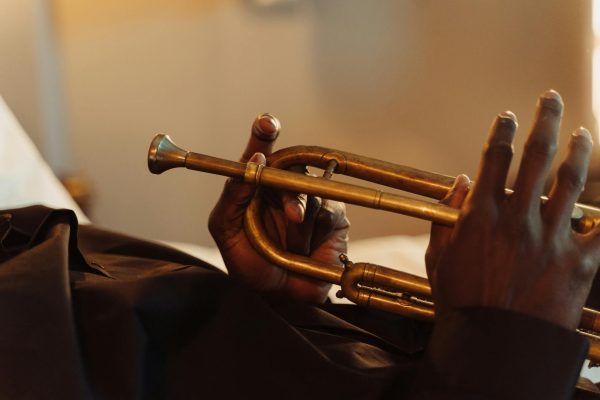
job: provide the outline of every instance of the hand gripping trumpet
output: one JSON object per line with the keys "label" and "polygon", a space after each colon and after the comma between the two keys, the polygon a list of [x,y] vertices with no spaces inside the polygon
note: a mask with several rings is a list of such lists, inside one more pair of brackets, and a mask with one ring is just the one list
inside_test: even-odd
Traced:
{"label": "hand gripping trumpet", "polygon": [[[295,146],[277,151],[269,157],[267,167],[252,162],[240,163],[184,150],[175,145],[167,135],[159,134],[152,141],[148,155],[148,167],[153,174],[160,174],[167,170],[179,167],[237,178],[253,184],[308,194],[375,209],[379,209],[415,217],[450,226],[457,222],[459,211],[441,204],[329,179],[334,172],[438,200],[443,198],[454,182],[454,178],[341,151],[315,146]],[[286,252],[275,245],[268,237],[262,223],[261,214],[262,201],[260,195],[256,195],[247,209],[244,220],[246,233],[256,250],[273,263],[293,272],[342,286],[338,296],[347,298],[358,305],[373,307],[413,318],[432,320],[434,313],[431,290],[427,279],[370,263],[351,263],[345,255],[339,256],[344,266],[319,262],[306,257]],[[584,308],[579,331],[590,338],[589,359],[595,364],[600,364],[600,312]],[[582,233],[590,231],[600,220],[600,209],[577,203],[571,217],[573,229]],[[299,163],[325,170],[323,178],[294,173],[286,169]]]}

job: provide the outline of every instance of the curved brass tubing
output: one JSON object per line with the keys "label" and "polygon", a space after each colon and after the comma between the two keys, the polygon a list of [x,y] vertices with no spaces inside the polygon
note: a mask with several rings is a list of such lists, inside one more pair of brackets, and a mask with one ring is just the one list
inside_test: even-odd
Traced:
{"label": "curved brass tubing", "polygon": [[453,184],[453,177],[388,162],[351,153],[318,146],[306,146],[300,145],[282,149],[269,156],[268,165],[274,168],[286,169],[293,165],[307,165],[322,169],[326,169],[331,160],[337,161],[334,173],[353,177],[374,183],[439,200],[444,197]]}
{"label": "curved brass tubing", "polygon": [[[308,165],[326,170],[328,176],[334,172],[440,200],[452,186],[454,178],[336,150],[314,146],[297,146],[277,151],[269,157],[267,167],[251,163],[241,163],[186,151],[176,146],[167,135],[157,135],[152,142],[148,155],[148,166],[151,172],[159,174],[169,169],[180,167],[233,177],[258,185],[314,195],[347,203],[404,214],[451,226],[458,220],[458,211],[443,205],[389,193],[376,189],[286,171],[293,165]],[[293,272],[341,286],[340,296],[345,297],[358,304],[373,307],[419,319],[433,320],[434,312],[430,287],[426,279],[369,263],[353,263],[341,255],[344,266],[319,262],[307,257],[286,252],[273,243],[265,233],[261,218],[263,203],[259,188],[246,211],[244,220],[247,236],[256,250],[273,263]],[[593,363],[600,364],[600,342],[597,335],[600,331],[600,313],[584,307],[580,328],[583,334],[590,337],[590,349],[588,357]],[[600,220],[600,209],[576,203],[572,216],[572,227],[579,232],[589,232]]]}
{"label": "curved brass tubing", "polygon": [[247,236],[256,250],[264,256],[267,260],[292,272],[307,276],[330,283],[339,284],[344,270],[341,266],[318,262],[308,257],[289,253],[281,249],[269,239],[267,235],[264,235],[265,229],[263,225],[261,216],[262,200],[261,196],[257,193],[247,209],[244,220],[244,226]]}
{"label": "curved brass tubing", "polygon": [[[358,305],[375,308],[422,320],[433,320],[434,313],[430,287],[426,279],[417,277],[410,274],[369,263],[351,263],[344,254],[341,259],[345,267],[340,284],[341,290],[337,297],[345,297]],[[402,287],[402,292],[397,291]]]}
{"label": "curved brass tubing", "polygon": [[246,211],[244,222],[247,236],[256,250],[271,262],[292,272],[341,286],[340,297],[345,297],[359,305],[376,308],[423,320],[432,320],[434,315],[430,288],[426,279],[399,271],[368,263],[360,263],[354,264],[346,259],[343,268],[338,265],[319,262],[308,257],[286,252],[270,240],[266,235],[261,216],[262,199],[259,194],[252,201]]}
{"label": "curved brass tubing", "polygon": [[[300,145],[282,149],[274,153],[269,157],[268,166],[279,169],[287,169],[293,165],[307,165],[322,169],[326,169],[331,159],[336,161],[335,173],[353,177],[407,192],[439,200],[443,198],[454,183],[454,177],[437,173],[421,170],[407,166],[392,163],[351,153],[318,146],[306,146]],[[577,203],[572,214],[572,228],[580,233],[590,232],[600,221],[600,209],[586,204]],[[428,218],[427,210],[421,209],[422,214],[418,215],[402,212],[402,214],[414,216],[432,221],[434,217]],[[448,219],[447,224],[453,225],[458,216],[451,213],[441,219]],[[548,197],[542,196],[542,202],[546,201]],[[506,189],[506,193],[512,193],[511,189]],[[353,205],[357,202],[347,201]],[[387,211],[398,212],[392,209]]]}

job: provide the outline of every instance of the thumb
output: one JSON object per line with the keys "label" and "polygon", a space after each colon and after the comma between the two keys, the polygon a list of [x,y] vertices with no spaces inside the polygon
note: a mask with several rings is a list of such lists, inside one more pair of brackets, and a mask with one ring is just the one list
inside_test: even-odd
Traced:
{"label": "thumb", "polygon": [[[255,192],[256,186],[242,181],[241,179],[231,178],[226,181],[222,193],[211,213],[209,219],[209,231],[217,243],[225,241],[243,229],[243,219],[245,211]],[[260,153],[255,153],[248,161],[262,165],[266,165],[266,158],[264,154]]]}

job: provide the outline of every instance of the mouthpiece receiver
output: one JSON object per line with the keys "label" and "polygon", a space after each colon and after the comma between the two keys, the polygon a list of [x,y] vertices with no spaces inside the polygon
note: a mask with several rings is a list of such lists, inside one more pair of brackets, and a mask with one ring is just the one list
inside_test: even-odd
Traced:
{"label": "mouthpiece receiver", "polygon": [[154,174],[160,174],[163,172],[172,168],[180,167],[184,167],[185,165],[188,152],[180,148],[172,141],[168,135],[164,134],[157,134],[152,141],[148,153],[148,169]]}

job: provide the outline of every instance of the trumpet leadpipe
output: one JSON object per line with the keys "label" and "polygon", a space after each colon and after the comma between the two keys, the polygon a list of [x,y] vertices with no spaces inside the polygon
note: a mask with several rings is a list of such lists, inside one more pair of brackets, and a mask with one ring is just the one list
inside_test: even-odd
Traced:
{"label": "trumpet leadpipe", "polygon": [[[273,168],[252,163],[242,163],[184,150],[174,144],[168,135],[158,134],[152,141],[148,155],[148,166],[151,173],[159,174],[167,170],[180,167],[240,179],[249,183],[317,196],[369,208],[383,210],[414,217],[449,226],[455,225],[460,211],[444,205],[367,187],[297,173],[278,168]],[[285,163],[305,164],[326,169],[333,159],[337,164],[336,172],[381,184],[416,194],[441,199],[451,187],[454,181],[453,177],[425,171],[352,154],[316,147],[302,147],[285,149],[274,154],[279,160]],[[572,226],[577,232],[584,233],[595,227],[600,219],[600,209],[586,205],[576,204],[571,215]],[[543,197],[540,201],[544,202],[548,199]]]}
{"label": "trumpet leadpipe", "polygon": [[176,146],[167,135],[158,134],[154,139],[149,151],[148,164],[151,172],[159,174],[169,169],[180,167],[244,180],[247,183],[312,195],[374,209],[384,210],[427,220],[433,222],[451,226],[458,220],[458,210],[443,205],[353,184],[341,182],[260,165],[252,162],[244,163],[236,162],[206,155],[186,151]]}

